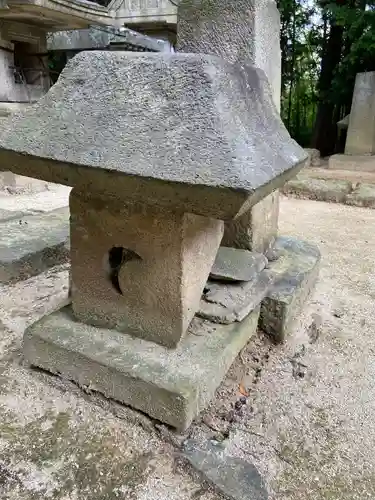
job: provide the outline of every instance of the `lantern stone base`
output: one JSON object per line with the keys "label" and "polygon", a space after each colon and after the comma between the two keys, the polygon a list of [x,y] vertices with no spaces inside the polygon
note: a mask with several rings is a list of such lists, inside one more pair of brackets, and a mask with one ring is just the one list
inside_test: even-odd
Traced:
{"label": "lantern stone base", "polygon": [[186,429],[197,414],[207,406],[238,353],[256,332],[259,315],[259,306],[242,321],[227,325],[214,324],[209,321],[194,318],[188,333],[175,349],[168,349],[160,345],[111,330],[93,327],[77,321],[72,314],[71,307],[68,306],[45,317],[27,329],[24,336],[24,355],[31,365],[37,366],[75,382],[79,385],[102,393],[107,397],[120,401],[144,412],[152,417],[181,430]]}

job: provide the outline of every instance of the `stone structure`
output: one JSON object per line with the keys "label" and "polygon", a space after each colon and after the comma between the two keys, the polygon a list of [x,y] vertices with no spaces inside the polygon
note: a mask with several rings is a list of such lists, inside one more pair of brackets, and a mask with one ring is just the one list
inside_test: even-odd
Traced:
{"label": "stone structure", "polygon": [[345,154],[352,155],[375,155],[375,72],[357,73],[354,91],[347,137],[345,149]]}
{"label": "stone structure", "polygon": [[[51,84],[47,56],[47,33],[56,30],[88,28],[91,24],[106,25],[111,25],[114,21],[108,9],[90,1],[72,0],[68,1],[52,0],[26,0],[21,3],[13,0],[6,0],[1,2],[0,17],[0,121],[13,112],[21,109],[36,101],[47,92]],[[21,179],[8,172],[0,177],[0,186],[11,189],[22,189],[26,184],[36,191],[44,189],[44,184],[27,179]]]}
{"label": "stone structure", "polygon": [[[31,108],[3,123],[0,133],[0,164],[9,164],[14,172],[73,186],[70,202],[72,305],[46,317],[26,331],[24,348],[25,356],[31,363],[67,377],[135,407],[173,426],[184,428],[208,402],[238,352],[256,330],[260,304],[269,287],[258,293],[259,281],[271,283],[271,271],[259,263],[247,277],[249,281],[242,314],[229,323],[217,318],[199,320],[201,298],[223,235],[224,220],[229,221],[245,213],[298,172],[305,160],[305,153],[289,136],[275,108],[264,73],[252,67],[226,61],[215,56],[198,54],[137,54],[105,51],[81,53],[69,62],[56,85]],[[214,268],[216,273],[231,256],[226,255]]]}
{"label": "stone structure", "polygon": [[[57,0],[27,0],[21,4],[13,0],[5,0],[1,6],[0,15],[0,112],[5,113],[13,111],[8,103],[25,103],[34,102],[50,88],[50,81],[47,60],[47,32],[58,32],[56,36],[50,35],[50,50],[62,50],[61,43],[74,51],[89,48],[101,48],[121,42],[123,50],[134,47],[152,51],[164,50],[162,43],[130,31],[123,31],[124,24],[151,32],[159,38],[163,38],[164,25],[171,26],[175,34],[177,6],[167,0],[158,3],[141,1],[136,3],[125,0],[113,0],[107,8],[90,1],[74,0],[65,1]],[[65,30],[82,30],[79,34],[64,33]],[[102,31],[90,27],[95,26],[102,27]]]}
{"label": "stone structure", "polygon": [[[200,0],[180,0],[179,11],[177,49],[186,52],[197,52],[215,54],[233,63],[252,64],[264,71],[269,81],[274,102],[278,110],[280,109],[281,74],[280,29],[280,17],[274,0],[238,0],[234,9],[232,3],[225,0],[204,3]],[[279,206],[279,194],[277,190],[251,210],[235,221],[227,224],[223,244],[256,251],[265,252],[274,242],[277,235]],[[236,24],[236,30],[232,29]]]}
{"label": "stone structure", "polygon": [[122,50],[138,52],[171,52],[171,45],[166,41],[157,39],[128,29],[129,28],[91,27],[87,29],[55,32],[48,35],[47,46],[49,52],[64,52],[68,60],[79,52],[85,50]]}
{"label": "stone structure", "polygon": [[333,155],[329,161],[329,168],[343,170],[375,171],[375,72],[357,73],[348,127],[344,155]]}
{"label": "stone structure", "polygon": [[26,103],[35,101],[47,91],[50,85],[46,58],[47,52],[47,32],[59,29],[77,29],[87,27],[94,23],[101,24],[111,24],[111,17],[107,9],[97,4],[87,1],[83,2],[79,0],[66,2],[62,2],[54,0],[26,0],[20,8],[19,2],[9,0],[4,2],[0,11],[0,102],[22,102]]}
{"label": "stone structure", "polygon": [[119,26],[125,26],[144,34],[169,41],[174,46],[176,39],[177,11],[179,0],[112,0],[108,7],[110,11],[115,12],[116,21]]}

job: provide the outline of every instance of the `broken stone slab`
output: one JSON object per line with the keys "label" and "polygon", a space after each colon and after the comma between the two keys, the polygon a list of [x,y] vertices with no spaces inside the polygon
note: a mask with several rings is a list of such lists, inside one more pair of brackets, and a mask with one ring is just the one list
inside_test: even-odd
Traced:
{"label": "broken stone slab", "polygon": [[214,280],[229,281],[252,281],[266,266],[268,261],[264,255],[262,254],[245,250],[221,246],[217,253],[215,261],[210,274],[210,279]]}
{"label": "broken stone slab", "polygon": [[220,283],[211,281],[207,281],[197,314],[200,317],[219,324],[229,324],[242,321],[249,313],[258,307],[266,295],[271,284],[272,276],[265,270],[258,274],[255,279],[249,282],[227,283]]}
{"label": "broken stone slab", "polygon": [[[170,208],[227,221],[247,211],[263,198],[282,185],[302,168],[307,155],[288,134],[273,103],[269,85],[263,72],[251,66],[232,64],[214,56],[198,54],[164,54],[95,51],[82,52],[68,62],[58,81],[49,92],[30,108],[7,119],[0,126],[0,163],[15,173],[72,186],[83,192],[96,192],[104,197],[112,196],[112,202],[125,200]],[[182,113],[187,119],[181,120]]]}
{"label": "broken stone slab", "polygon": [[76,321],[69,306],[42,319],[28,328],[24,336],[24,354],[29,363],[76,382],[80,386],[101,392],[108,397],[130,405],[167,424],[182,430],[186,429],[201,410],[206,407],[238,353],[256,332],[259,315],[259,308],[251,313],[243,322],[225,326],[194,318],[189,333],[174,350],[112,330],[97,328]]}
{"label": "broken stone slab", "polygon": [[273,283],[261,304],[260,323],[261,329],[271,336],[277,342],[284,341],[293,330],[295,323],[314,287],[318,278],[321,255],[319,249],[313,244],[289,237],[278,237],[275,243],[275,251],[279,253],[279,259],[269,263],[268,271]]}
{"label": "broken stone slab", "polygon": [[287,182],[283,188],[284,194],[293,196],[299,198],[305,198],[320,201],[340,203],[344,203],[348,194],[352,191],[352,182],[341,180],[328,180],[308,178],[301,175],[301,177]]}
{"label": "broken stone slab", "polygon": [[68,207],[37,215],[27,215],[6,220],[0,223],[0,282],[18,281],[38,274],[56,265],[68,262],[70,256],[69,249],[69,209]]}
{"label": "broken stone slab", "polygon": [[375,184],[362,183],[357,185],[357,186],[346,198],[346,204],[354,206],[364,207],[371,208],[375,208]]}
{"label": "broken stone slab", "polygon": [[230,456],[225,449],[224,444],[213,441],[207,441],[200,443],[193,439],[189,439],[184,442],[182,456],[208,481],[218,490],[231,500],[267,500],[269,497],[263,480],[257,468],[251,463],[240,458]]}

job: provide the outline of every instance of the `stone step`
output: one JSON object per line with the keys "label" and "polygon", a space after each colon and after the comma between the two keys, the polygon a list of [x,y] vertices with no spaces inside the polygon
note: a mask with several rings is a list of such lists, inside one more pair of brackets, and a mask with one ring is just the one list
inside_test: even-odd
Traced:
{"label": "stone step", "polygon": [[34,214],[10,211],[1,209],[0,214],[0,282],[4,283],[22,280],[38,274],[53,266],[67,262],[69,258],[69,207],[40,214]]}
{"label": "stone step", "polygon": [[283,342],[293,331],[297,320],[300,316],[306,302],[314,289],[318,277],[321,257],[319,249],[314,245],[304,241],[290,237],[278,237],[275,242],[274,249],[278,255],[278,259],[270,263],[267,271],[270,275],[272,283],[261,305],[259,327],[273,338],[275,342]]}
{"label": "stone step", "polygon": [[299,176],[300,177],[304,176],[304,177],[327,180],[337,180],[346,181],[350,182],[354,184],[361,183],[371,183],[375,184],[375,172],[366,172],[355,170],[339,170],[323,168],[310,168],[302,171]]}
{"label": "stone step", "polygon": [[298,198],[339,203],[344,203],[348,194],[352,192],[352,183],[347,181],[333,179],[327,180],[310,178],[302,176],[298,176],[298,177],[286,183],[283,189],[283,193]]}
{"label": "stone step", "polygon": [[[304,173],[284,185],[283,194],[297,198],[329,202],[342,203],[348,205],[375,209],[375,179],[371,182],[354,182],[353,179],[349,180],[354,172],[346,172],[351,175],[344,176],[340,179],[336,178],[312,178]],[[343,179],[347,176],[347,180]]]}
{"label": "stone step", "polygon": [[334,170],[344,170],[355,171],[370,172],[375,173],[375,155],[358,155],[338,154],[334,154],[329,159],[328,168]]}

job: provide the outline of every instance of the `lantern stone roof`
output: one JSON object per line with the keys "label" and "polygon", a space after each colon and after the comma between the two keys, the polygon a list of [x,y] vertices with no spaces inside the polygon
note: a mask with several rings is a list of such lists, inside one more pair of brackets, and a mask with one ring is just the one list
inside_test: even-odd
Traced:
{"label": "lantern stone roof", "polygon": [[282,185],[303,166],[306,154],[288,134],[273,103],[268,83],[263,73],[255,67],[232,64],[214,56],[197,54],[143,53],[91,51],[82,52],[69,62],[55,85],[36,104],[4,121],[0,129],[0,164],[17,173],[121,198],[156,205],[160,205],[221,219],[231,219],[247,210],[265,196]]}

